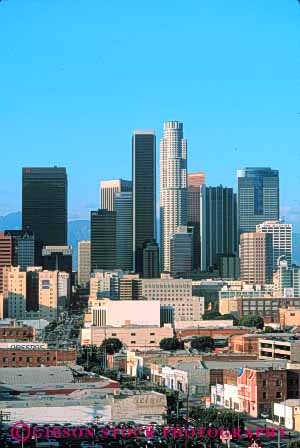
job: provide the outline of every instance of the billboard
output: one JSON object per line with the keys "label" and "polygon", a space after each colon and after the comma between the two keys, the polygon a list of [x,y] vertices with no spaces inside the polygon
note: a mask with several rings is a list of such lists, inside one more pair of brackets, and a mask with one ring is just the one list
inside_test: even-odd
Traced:
{"label": "billboard", "polygon": [[5,349],[24,350],[40,350],[47,349],[49,344],[37,342],[0,342],[0,349]]}
{"label": "billboard", "polygon": [[42,280],[42,289],[49,289],[50,287],[50,280],[44,279],[46,280]]}

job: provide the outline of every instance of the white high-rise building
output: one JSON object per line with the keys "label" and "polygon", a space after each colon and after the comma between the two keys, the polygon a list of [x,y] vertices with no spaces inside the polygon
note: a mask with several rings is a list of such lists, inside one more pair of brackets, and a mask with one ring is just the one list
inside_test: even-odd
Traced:
{"label": "white high-rise building", "polygon": [[128,192],[132,191],[132,182],[127,180],[119,179],[115,180],[108,180],[100,182],[100,208],[110,211],[115,211],[114,203],[115,197],[115,193],[120,192]]}
{"label": "white high-rise building", "polygon": [[81,286],[86,286],[89,282],[90,278],[91,266],[91,244],[90,240],[82,240],[78,242],[78,284]]}
{"label": "white high-rise building", "polygon": [[292,224],[287,224],[280,221],[266,221],[256,226],[256,232],[261,233],[268,233],[272,234],[273,240],[273,271],[275,272],[278,267],[278,258],[284,255],[288,265],[288,268],[291,268],[292,264]]}
{"label": "white high-rise building", "polygon": [[187,225],[187,143],[183,136],[183,124],[177,121],[168,121],[164,123],[164,133],[160,145],[160,217],[161,235],[160,239],[161,249],[161,267],[163,271],[170,271],[170,240],[178,227]]}

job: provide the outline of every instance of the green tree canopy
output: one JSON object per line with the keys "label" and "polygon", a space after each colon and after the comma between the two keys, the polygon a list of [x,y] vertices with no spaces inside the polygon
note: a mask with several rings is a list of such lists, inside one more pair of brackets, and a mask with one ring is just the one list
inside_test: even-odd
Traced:
{"label": "green tree canopy", "polygon": [[117,338],[108,338],[103,341],[101,345],[101,349],[106,349],[106,353],[111,354],[113,354],[120,351],[123,345],[121,341]]}
{"label": "green tree canopy", "polygon": [[235,322],[235,317],[231,314],[224,314],[222,315],[219,311],[215,310],[211,310],[213,311],[207,311],[202,317],[203,320],[234,320]]}
{"label": "green tree canopy", "polygon": [[220,312],[218,311],[212,310],[214,311],[207,311],[202,317],[203,320],[212,320],[220,318],[220,316],[222,316]]}
{"label": "green tree canopy", "polygon": [[297,440],[293,441],[288,444],[288,448],[300,448],[300,440]]}
{"label": "green tree canopy", "polygon": [[215,345],[214,342],[214,341],[211,337],[207,336],[200,336],[202,337],[193,338],[191,341],[191,348],[201,351],[213,350]]}
{"label": "green tree canopy", "polygon": [[174,337],[175,338],[165,338],[160,341],[160,348],[164,350],[171,351],[173,351],[178,350],[183,348],[183,342]]}
{"label": "green tree canopy", "polygon": [[264,321],[262,317],[257,315],[248,315],[241,317],[238,321],[238,325],[248,327],[255,327],[258,329],[263,329],[264,327]]}

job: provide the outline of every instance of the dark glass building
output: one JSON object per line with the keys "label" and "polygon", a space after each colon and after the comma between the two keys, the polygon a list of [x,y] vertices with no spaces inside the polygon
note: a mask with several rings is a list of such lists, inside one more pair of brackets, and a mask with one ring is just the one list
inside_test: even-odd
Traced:
{"label": "dark glass building", "polygon": [[132,167],[133,189],[133,268],[136,273],[143,273],[143,247],[145,242],[156,239],[156,139],[154,131],[143,131],[135,130],[132,140]]}
{"label": "dark glass building", "polygon": [[144,243],[143,254],[143,277],[146,278],[158,278],[159,276],[159,247],[156,241],[152,240],[153,241],[146,242]]}
{"label": "dark glass building", "polygon": [[44,270],[54,271],[56,270],[72,274],[72,246],[45,246],[42,250],[42,265]]}
{"label": "dark glass building", "polygon": [[25,230],[30,230],[34,232],[36,241],[42,242],[43,245],[67,245],[67,174],[65,168],[52,167],[54,168],[23,168],[22,173],[22,228]]}
{"label": "dark glass building", "polygon": [[91,211],[91,272],[101,269],[108,270],[112,270],[116,269],[116,212],[100,209],[96,211]]}
{"label": "dark glass building", "polygon": [[5,236],[10,236],[12,239],[12,262],[13,266],[20,266],[21,270],[26,270],[26,268],[31,266],[35,266],[35,240],[34,235],[32,231],[20,230],[7,230],[4,232]]}
{"label": "dark glass building", "polygon": [[268,221],[275,221],[279,220],[279,171],[268,168],[245,168],[237,171],[238,183],[238,201],[239,233],[252,232],[256,232],[256,225]]}
{"label": "dark glass building", "polygon": [[219,270],[220,255],[225,256],[234,255],[238,256],[238,233],[237,210],[237,199],[233,189],[221,186],[215,187],[207,187],[203,184],[200,191],[200,218],[201,252],[201,271],[209,271]]}

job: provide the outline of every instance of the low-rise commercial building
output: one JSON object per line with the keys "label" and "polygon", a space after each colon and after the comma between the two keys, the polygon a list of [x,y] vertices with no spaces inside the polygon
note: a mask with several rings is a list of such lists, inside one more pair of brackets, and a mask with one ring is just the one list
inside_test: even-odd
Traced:
{"label": "low-rise commercial building", "polygon": [[180,327],[178,328],[175,324],[175,330],[176,336],[180,339],[190,338],[196,336],[208,336],[217,339],[224,339],[232,336],[232,335],[248,333],[249,332],[249,328],[235,326],[229,327],[225,326],[225,327],[214,326],[213,321],[202,321],[206,326],[199,325],[199,326]]}
{"label": "low-rise commercial building", "polygon": [[272,368],[259,368],[255,369],[251,368],[242,368],[240,374],[237,379],[238,390],[240,405],[240,411],[248,414],[255,418],[259,417],[263,414],[272,415],[272,407],[274,403],[282,401],[287,395],[287,372],[285,369],[275,370]]}
{"label": "low-rise commercial building", "polygon": [[280,326],[283,330],[287,327],[300,326],[300,308],[293,307],[290,307],[286,308],[280,308],[279,311],[279,318]]}
{"label": "low-rise commercial building", "polygon": [[280,297],[268,296],[264,297],[261,297],[221,297],[219,300],[219,312],[222,314],[226,314],[230,313],[239,318],[247,315],[258,314],[264,319],[265,323],[279,322],[279,308],[300,307],[300,299],[292,297]]}
{"label": "low-rise commercial building", "polygon": [[290,430],[294,430],[295,431],[300,432],[300,399],[289,399],[283,401],[279,403],[274,403],[274,421],[286,428]]}
{"label": "low-rise commercial building", "polygon": [[39,367],[44,366],[48,367],[52,366],[69,365],[76,365],[76,350],[72,349],[66,350],[49,349],[44,347],[45,344],[33,343],[11,343],[10,347],[0,347],[0,368],[7,368],[12,367],[16,368],[23,367]]}
{"label": "low-rise commercial building", "polygon": [[172,390],[185,393],[185,394],[189,393],[190,396],[201,397],[209,394],[210,388],[210,371],[204,367],[200,361],[182,361],[171,366],[167,366],[155,364],[151,365],[151,381],[161,386],[166,387]]}
{"label": "low-rise commercial building", "polygon": [[289,362],[300,362],[300,335],[298,340],[296,336],[290,336],[285,338],[278,336],[270,338],[260,338],[258,342],[259,357],[260,359],[275,360],[279,360],[281,359],[286,360]]}
{"label": "low-rise commercial building", "polygon": [[[275,338],[276,341],[278,338],[282,338],[282,340],[287,340],[291,338],[291,333],[246,333],[244,334],[234,334],[228,338],[228,345],[230,352],[237,353],[242,353],[247,354],[254,353],[259,354],[259,340],[266,340]],[[277,359],[282,359],[281,357]]]}
{"label": "low-rise commercial building", "polygon": [[238,386],[235,384],[216,384],[211,387],[211,405],[223,407],[227,409],[232,410],[236,412],[240,412],[240,402],[238,390]]}
{"label": "low-rise commercial building", "polygon": [[29,326],[15,327],[14,325],[14,321],[11,321],[11,324],[8,326],[2,326],[0,323],[0,340],[3,341],[7,340],[22,341],[30,341],[34,340],[35,335],[35,331],[33,327]]}
{"label": "low-rise commercial building", "polygon": [[9,406],[11,424],[25,420],[26,423],[51,424],[67,424],[71,422],[75,426],[80,426],[97,422],[106,423],[113,421],[117,424],[122,421],[133,421],[141,425],[149,424],[154,421],[159,424],[163,424],[163,416],[166,412],[167,404],[165,395],[154,391],[144,392],[131,391],[127,393],[113,395],[108,393],[108,389],[106,389],[106,395],[98,394],[96,389],[85,389],[81,393],[77,391],[67,396],[54,395],[49,401],[49,397],[37,397],[29,396],[16,400],[4,401],[0,402],[0,412],[5,412]]}
{"label": "low-rise commercial building", "polygon": [[160,341],[165,338],[169,338],[173,337],[173,327],[167,324],[162,327],[152,326],[143,326],[133,325],[117,327],[105,326],[107,327],[100,327],[92,326],[89,328],[83,328],[81,331],[81,345],[87,345],[92,344],[100,346],[105,339],[112,338],[118,338],[126,348],[131,349],[150,350],[159,348]]}

